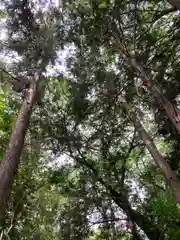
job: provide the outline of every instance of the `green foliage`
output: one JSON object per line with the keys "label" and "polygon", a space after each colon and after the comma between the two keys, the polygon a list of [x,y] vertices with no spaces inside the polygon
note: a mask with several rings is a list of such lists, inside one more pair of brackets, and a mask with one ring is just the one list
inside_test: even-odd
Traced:
{"label": "green foliage", "polygon": [[[10,64],[7,69],[11,69],[14,77],[20,73],[26,74],[37,68],[37,63],[42,60],[51,62],[52,67],[58,69],[57,73],[47,72],[51,76],[46,77],[47,84],[42,106],[34,110],[26,138],[21,165],[13,185],[12,194],[9,204],[4,232],[12,239],[73,239],[101,240],[110,239],[145,239],[144,234],[151,240],[158,239],[180,239],[180,209],[173,199],[171,191],[166,185],[162,174],[156,166],[146,149],[138,132],[130,118],[131,111],[138,107],[142,111],[136,113],[159,149],[160,153],[167,156],[169,165],[180,177],[179,137],[167,119],[164,112],[158,108],[152,96],[142,85],[139,74],[128,64],[124,60],[115,43],[116,38],[129,49],[133,52],[134,56],[146,71],[151,74],[153,81],[159,84],[170,100],[178,104],[180,86],[179,79],[179,43],[180,17],[163,1],[110,1],[106,0],[92,1],[77,1],[64,1],[63,7],[47,13],[36,12],[27,19],[23,19],[23,12],[14,10],[12,5],[8,11],[7,28],[12,35],[6,44],[11,51],[16,51],[21,57],[23,61],[18,64]],[[9,87],[9,75],[3,73],[1,84],[4,91],[0,96],[0,157],[1,159],[7,146],[9,137],[22,101],[21,97],[11,91]],[[59,57],[55,50],[59,50],[63,46],[70,48],[73,43],[73,54],[69,53],[66,59],[66,68],[64,74],[59,73],[58,65]],[[129,113],[123,110],[121,98],[125,99],[129,106]],[[140,237],[138,238],[131,226],[131,222],[138,226],[136,230]],[[58,15],[58,21],[56,28],[52,23]],[[28,4],[25,9],[34,8],[35,5]],[[57,44],[51,40],[56,34]],[[65,162],[62,161],[65,154]]]}
{"label": "green foliage", "polygon": [[4,94],[1,94],[0,97],[0,143],[1,141],[0,150],[0,159],[2,159],[3,155],[3,154],[8,143],[9,136],[11,132],[11,131],[14,121],[13,115],[12,115],[10,106],[9,105],[8,96]]}
{"label": "green foliage", "polygon": [[102,9],[106,9],[108,6],[108,1],[104,0],[102,0],[99,4],[99,8]]}
{"label": "green foliage", "polygon": [[178,206],[175,201],[171,194],[164,193],[160,192],[162,193],[157,194],[157,196],[152,202],[152,213],[154,217],[158,218],[158,221],[160,225],[167,233],[167,239],[172,239],[174,240],[179,238],[180,236],[179,226],[180,216],[180,212]]}

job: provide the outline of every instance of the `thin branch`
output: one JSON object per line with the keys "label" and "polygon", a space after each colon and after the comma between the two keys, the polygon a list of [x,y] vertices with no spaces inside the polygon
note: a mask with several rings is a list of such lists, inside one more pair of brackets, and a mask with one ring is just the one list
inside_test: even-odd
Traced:
{"label": "thin branch", "polygon": [[100,224],[110,222],[123,221],[127,221],[127,218],[116,218],[112,219],[101,220],[94,222],[90,222],[91,226],[98,224]]}
{"label": "thin branch", "polygon": [[136,136],[136,129],[134,129],[133,137],[128,150],[127,155],[124,159],[124,160],[121,170],[122,168],[122,172],[121,185],[122,191],[124,188],[124,183],[126,172],[126,164],[127,160],[129,157],[131,153],[134,148],[135,134]]}
{"label": "thin branch", "polygon": [[177,10],[173,7],[171,8],[163,10],[165,11],[160,12],[156,15],[154,16],[153,21],[153,22],[158,20],[162,17],[164,17],[164,16],[169,14],[170,13],[174,12]]}
{"label": "thin branch", "polygon": [[12,77],[14,79],[19,81],[19,79],[15,77],[10,73],[3,68],[0,67],[1,70],[5,73]]}

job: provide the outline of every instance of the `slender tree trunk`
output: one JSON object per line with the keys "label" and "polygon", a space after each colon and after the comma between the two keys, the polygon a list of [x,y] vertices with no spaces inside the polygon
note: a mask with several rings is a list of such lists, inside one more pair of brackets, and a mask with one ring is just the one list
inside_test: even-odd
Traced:
{"label": "slender tree trunk", "polygon": [[153,141],[149,135],[143,127],[139,120],[135,119],[134,120],[134,124],[137,129],[140,133],[142,139],[148,150],[156,163],[163,174],[166,180],[166,181],[173,191],[175,195],[176,199],[176,200],[179,204],[180,200],[180,182],[177,178],[175,173],[173,171],[169,166],[169,165],[162,155],[161,155]]}
{"label": "slender tree trunk", "polygon": [[172,123],[176,129],[179,134],[180,134],[180,109],[168,100],[166,96],[163,93],[162,89],[152,80],[152,76],[148,75],[144,69],[141,65],[135,58],[133,54],[127,49],[125,43],[124,45],[123,40],[119,39],[117,32],[118,32],[116,25],[112,23],[109,28],[112,35],[113,36],[112,45],[117,51],[121,53],[121,54],[125,60],[131,67],[135,69],[137,73],[139,73],[142,80],[144,84],[155,99],[159,105],[159,109],[164,109],[169,119]]}
{"label": "slender tree trunk", "polygon": [[[131,115],[131,113],[130,112],[130,117],[136,128],[139,132],[143,142],[146,146],[149,152],[159,168],[164,176],[166,180],[166,181],[173,191],[175,195],[176,200],[179,204],[180,200],[180,182],[177,178],[176,175],[170,167],[166,160],[164,158],[158,150],[152,139],[146,131],[139,120],[137,115],[134,110]],[[124,101],[122,104],[122,106],[126,110],[127,114],[130,110],[128,104]]]}
{"label": "slender tree trunk", "polygon": [[92,171],[94,175],[97,179],[106,189],[109,195],[113,200],[124,212],[127,216],[129,221],[131,221],[132,225],[132,233],[134,236],[136,240],[140,240],[141,238],[138,233],[136,227],[135,223],[136,224],[142,229],[149,239],[150,240],[159,240],[160,238],[161,232],[159,228],[150,220],[145,216],[135,210],[132,209],[129,203],[127,198],[121,193],[118,192],[114,189],[101,178],[99,173],[98,171],[91,163],[87,162],[85,158],[83,159],[75,158],[75,160],[81,164],[82,164]]}
{"label": "slender tree trunk", "polygon": [[178,10],[180,10],[180,0],[168,0],[169,3]]}
{"label": "slender tree trunk", "polygon": [[160,109],[164,108],[168,117],[172,123],[175,127],[178,133],[180,134],[180,110],[173,104],[169,101],[163,93],[160,87],[156,84],[155,85],[149,76],[148,77],[142,66],[138,64],[138,62],[134,59],[136,58],[131,57],[129,60],[129,61],[134,68],[139,72],[144,83],[149,90],[152,94],[156,100],[158,104]]}
{"label": "slender tree trunk", "polygon": [[127,216],[130,216],[130,219],[140,227],[144,232],[148,238],[150,240],[159,240],[161,235],[161,232],[156,225],[145,216],[140,213],[137,211],[132,209],[130,204],[129,203],[128,199],[120,194],[115,190],[109,186],[105,185],[106,189],[111,193],[111,196],[115,203],[125,212]]}
{"label": "slender tree trunk", "polygon": [[28,93],[27,99],[24,100],[17,119],[16,124],[12,132],[8,146],[3,159],[1,162],[0,167],[0,223],[2,223],[4,219],[6,209],[8,201],[8,199],[10,196],[11,189],[14,177],[18,168],[19,162],[20,164],[20,159],[24,143],[26,132],[29,125],[29,121],[33,110],[33,106],[35,105],[38,95],[39,91],[38,86],[38,82],[37,84],[34,88],[29,90],[29,95]]}
{"label": "slender tree trunk", "polygon": [[[164,176],[166,181],[171,188],[174,193],[175,197],[177,202],[180,203],[180,182],[177,178],[176,175],[170,167],[166,160],[164,158],[158,150],[152,139],[146,131],[142,125],[135,111],[136,111],[136,107],[134,112],[133,110],[132,113],[129,114],[132,121],[134,125],[139,132],[142,140],[143,142],[146,146],[148,150],[152,157]],[[124,100],[121,104],[121,105],[125,110],[128,114],[130,111],[130,110],[128,105]]]}

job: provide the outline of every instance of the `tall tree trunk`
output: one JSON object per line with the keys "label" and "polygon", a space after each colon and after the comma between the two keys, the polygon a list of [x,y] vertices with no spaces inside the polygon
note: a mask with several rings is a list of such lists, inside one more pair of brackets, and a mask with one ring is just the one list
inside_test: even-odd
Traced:
{"label": "tall tree trunk", "polygon": [[170,167],[166,160],[164,158],[160,153],[157,148],[152,139],[143,127],[141,123],[137,119],[135,120],[134,118],[134,124],[137,129],[140,133],[141,137],[149,152],[153,158],[156,163],[163,174],[166,180],[166,181],[173,191],[175,195],[176,199],[177,202],[180,203],[180,182],[177,178],[176,175]]}
{"label": "tall tree trunk", "polygon": [[180,134],[180,111],[177,106],[170,102],[167,98],[163,93],[162,89],[152,80],[152,76],[150,74],[148,75],[142,66],[135,58],[133,54],[128,50],[126,46],[123,42],[123,40],[119,39],[118,34],[118,30],[115,24],[111,23],[109,29],[113,37],[112,44],[112,45],[116,50],[116,51],[120,52],[123,57],[128,64],[133,68],[134,68],[137,73],[139,73],[142,80],[144,84],[152,95],[156,100],[159,106],[159,109],[164,109],[169,119],[172,123],[176,129],[179,134]]}
{"label": "tall tree trunk", "polygon": [[112,198],[117,205],[125,212],[127,216],[130,216],[130,219],[140,227],[144,232],[148,238],[150,240],[159,240],[161,235],[161,232],[156,225],[145,216],[140,213],[136,210],[133,210],[127,198],[123,196],[110,186],[105,185],[106,189],[110,192]]}
{"label": "tall tree trunk", "polygon": [[[139,234],[137,230],[136,225],[137,224],[147,236],[150,240],[159,240],[161,235],[161,229],[157,226],[155,222],[152,221],[137,211],[132,209],[126,196],[120,192],[118,192],[100,176],[100,173],[98,169],[92,164],[88,161],[87,162],[86,157],[84,157],[82,153],[80,158],[73,155],[73,153],[71,149],[71,145],[69,141],[67,141],[67,144],[71,158],[91,170],[98,182],[104,186],[107,191],[108,194],[113,200],[124,212],[127,216],[129,221],[131,221],[132,225],[132,234],[139,240],[140,238]],[[66,131],[66,132],[68,136],[68,131]],[[79,151],[80,153],[80,149],[76,149]]]}
{"label": "tall tree trunk", "polygon": [[91,170],[98,181],[104,186],[107,191],[109,195],[113,200],[124,212],[127,216],[129,221],[131,221],[132,225],[132,233],[134,236],[136,240],[140,240],[141,239],[136,228],[136,224],[140,227],[150,240],[158,240],[160,239],[161,231],[156,225],[154,222],[150,220],[145,216],[135,210],[132,209],[127,198],[121,193],[118,192],[101,177],[97,169],[90,163],[86,161],[86,158],[81,159],[79,158],[75,158],[75,160],[86,167]]}
{"label": "tall tree trunk", "polygon": [[[143,142],[146,146],[148,150],[152,157],[164,176],[166,181],[173,191],[177,202],[180,203],[180,182],[177,178],[176,175],[170,167],[166,160],[164,158],[158,150],[152,139],[146,131],[139,120],[137,115],[134,110],[131,115],[131,113],[130,112],[130,117],[134,125],[139,132],[142,140]],[[122,105],[128,114],[130,111],[128,104],[125,102],[123,102]]]}
{"label": "tall tree trunk", "polygon": [[36,85],[33,89],[29,89],[29,93],[27,97],[28,98],[24,100],[17,119],[16,122],[15,126],[12,132],[8,146],[3,159],[1,162],[0,167],[0,223],[2,223],[4,219],[6,209],[11,190],[12,185],[14,177],[18,168],[22,151],[24,144],[25,136],[29,125],[29,121],[33,110],[33,106],[34,106],[37,100],[39,92],[38,85],[38,81]]}
{"label": "tall tree trunk", "polygon": [[168,0],[169,3],[174,7],[179,10],[180,10],[180,0]]}

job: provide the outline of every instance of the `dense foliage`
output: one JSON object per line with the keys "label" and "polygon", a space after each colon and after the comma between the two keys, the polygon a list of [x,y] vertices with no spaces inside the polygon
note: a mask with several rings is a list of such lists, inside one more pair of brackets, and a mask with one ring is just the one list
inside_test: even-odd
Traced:
{"label": "dense foliage", "polygon": [[[26,91],[39,87],[36,98],[32,105],[30,119],[24,132],[25,140],[19,152],[21,156],[16,175],[8,176],[13,182],[0,232],[0,239],[57,239],[68,240],[85,239],[89,240],[124,239],[176,240],[180,238],[180,159],[179,145],[180,141],[179,122],[180,118],[179,109],[180,84],[179,80],[180,66],[179,48],[180,28],[180,16],[174,1],[140,1],[78,0],[47,4],[42,1],[4,1],[0,7],[0,49],[1,53],[0,74],[0,158],[4,164],[10,149],[9,140],[13,133],[12,129],[18,130],[19,109],[28,108]],[[43,85],[36,84],[34,76],[39,75],[43,81]],[[3,181],[0,182],[0,196],[3,196]],[[22,137],[20,130],[15,145]],[[14,161],[12,156],[9,166]],[[0,180],[2,175],[0,170]]]}

